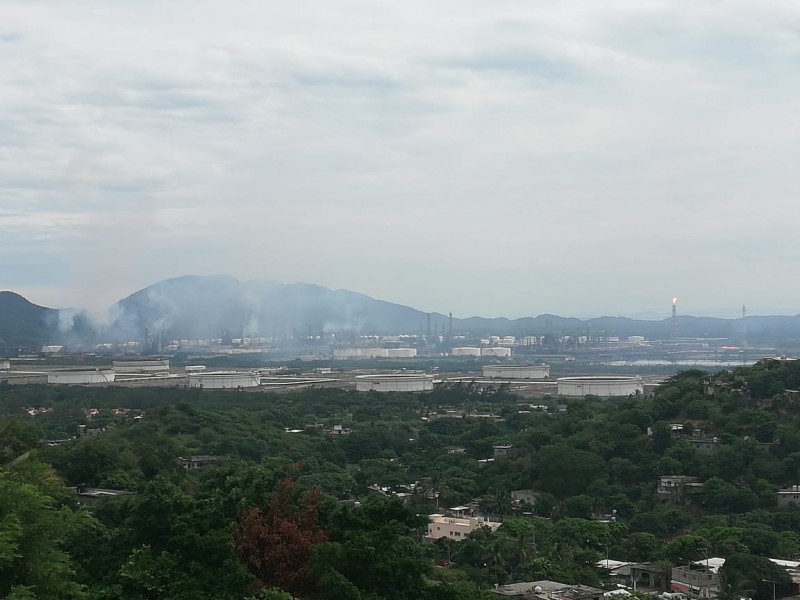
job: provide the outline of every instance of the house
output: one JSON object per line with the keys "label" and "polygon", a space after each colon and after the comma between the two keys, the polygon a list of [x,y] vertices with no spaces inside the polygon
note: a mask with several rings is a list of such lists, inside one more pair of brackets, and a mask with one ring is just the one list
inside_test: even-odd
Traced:
{"label": "house", "polygon": [[473,511],[473,507],[466,505],[452,507],[448,510],[454,517],[461,518],[467,518],[472,515]]}
{"label": "house", "polygon": [[671,433],[673,437],[677,438],[682,436],[684,432],[684,425],[679,423],[671,423],[670,426]]}
{"label": "house", "polygon": [[353,429],[349,428],[338,424],[329,429],[324,430],[324,432],[331,437],[339,437],[352,434]]}
{"label": "house", "polygon": [[[698,561],[686,566],[672,568],[672,578],[671,587],[673,591],[684,593],[693,598],[713,598],[719,593],[719,572],[725,563],[725,558],[714,557]],[[792,583],[792,594],[796,595],[800,590],[800,562],[788,560],[769,558],[770,561],[784,569],[791,579]]]}
{"label": "house", "polygon": [[719,450],[720,443],[717,437],[709,438],[704,438],[696,437],[689,440],[692,447],[696,452],[709,455],[714,454]]}
{"label": "house", "polygon": [[495,596],[533,600],[602,600],[605,591],[588,586],[568,584],[547,580],[516,583],[496,587],[488,591]]}
{"label": "house", "polygon": [[72,488],[77,496],[78,503],[85,506],[91,506],[103,499],[133,494],[133,492],[126,490],[99,488],[92,488],[84,486],[79,486]]}
{"label": "house", "polygon": [[658,500],[679,504],[687,501],[686,493],[691,489],[702,485],[697,477],[681,475],[667,475],[659,478],[656,491]]}
{"label": "house", "polygon": [[671,572],[672,578],[670,588],[673,592],[678,592],[686,594],[693,598],[709,598],[717,596],[719,589],[719,569],[725,564],[725,558],[714,557],[684,565],[674,567]]}
{"label": "house", "polygon": [[778,507],[783,507],[791,505],[800,505],[800,485],[794,485],[789,488],[781,489],[777,492],[777,503]]}
{"label": "house", "polygon": [[499,444],[497,445],[493,445],[493,456],[496,457],[503,456],[507,455],[509,451],[513,448],[513,444]]}
{"label": "house", "polygon": [[509,493],[513,504],[518,505],[528,505],[532,507],[535,507],[539,493],[533,490],[528,489],[526,490],[514,490]]}
{"label": "house", "polygon": [[458,541],[466,538],[470,533],[483,527],[488,527],[493,531],[500,527],[501,522],[493,522],[481,517],[451,517],[440,514],[433,514],[429,516],[428,530],[426,538],[432,540],[446,538]]}
{"label": "house", "polygon": [[220,457],[213,455],[194,455],[187,458],[182,457],[178,457],[177,462],[188,471],[196,470],[208,466],[212,465],[218,461]]}
{"label": "house", "polygon": [[663,571],[656,568],[650,563],[641,563],[604,559],[595,563],[596,567],[607,570],[610,577],[617,584],[627,587],[631,587],[635,590],[654,590],[660,588],[663,580]]}

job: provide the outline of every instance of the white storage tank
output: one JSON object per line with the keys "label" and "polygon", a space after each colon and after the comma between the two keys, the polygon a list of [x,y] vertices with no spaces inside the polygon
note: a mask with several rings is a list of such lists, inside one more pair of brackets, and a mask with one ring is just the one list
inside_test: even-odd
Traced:
{"label": "white storage tank", "polygon": [[483,376],[489,378],[516,379],[544,379],[549,377],[550,365],[487,365],[483,367]]}
{"label": "white storage tank", "polygon": [[644,392],[644,384],[642,378],[638,376],[591,376],[589,377],[566,377],[557,379],[557,394],[564,396],[580,396],[593,395],[601,397],[627,396]]}
{"label": "white storage tank", "polygon": [[481,356],[489,356],[505,358],[506,357],[510,357],[512,353],[511,348],[505,347],[490,347],[488,348],[483,348],[481,351]]}
{"label": "white storage tank", "polygon": [[247,371],[242,372],[232,371],[220,371],[216,372],[193,373],[189,375],[189,387],[193,388],[214,389],[233,389],[259,387],[260,383],[260,376],[257,372]]}
{"label": "white storage tank", "polygon": [[115,374],[114,369],[104,368],[98,368],[92,369],[83,368],[79,369],[70,369],[51,371],[47,373],[47,380],[48,384],[66,384],[81,385],[103,383],[110,383],[115,381]]}
{"label": "white storage tank", "polygon": [[361,349],[357,348],[336,348],[333,352],[334,358],[339,359],[357,358],[361,356]]}
{"label": "white storage tank", "polygon": [[481,348],[477,347],[456,347],[451,349],[451,356],[470,356],[481,357]]}
{"label": "white storage tank", "polygon": [[170,364],[169,359],[142,359],[138,360],[134,359],[132,360],[123,360],[113,361],[114,370],[118,376],[134,376],[138,377],[147,376],[161,376],[169,374],[169,368]]}
{"label": "white storage tank", "polygon": [[411,392],[433,390],[433,376],[422,373],[398,373],[396,374],[386,374],[366,375],[356,376],[356,390],[361,391],[400,392]]}
{"label": "white storage tank", "polygon": [[361,356],[365,358],[385,358],[389,356],[388,349],[382,348],[366,348],[361,350]]}
{"label": "white storage tank", "polygon": [[412,358],[417,356],[417,350],[414,348],[391,348],[387,350],[388,354],[388,358]]}

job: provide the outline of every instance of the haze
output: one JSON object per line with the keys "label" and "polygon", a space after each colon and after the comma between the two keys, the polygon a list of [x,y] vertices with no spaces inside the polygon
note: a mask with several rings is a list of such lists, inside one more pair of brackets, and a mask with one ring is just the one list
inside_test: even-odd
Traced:
{"label": "haze", "polygon": [[800,5],[793,2],[592,1],[220,2],[183,1],[49,2],[3,1],[0,15],[0,287],[22,293],[35,302],[51,306],[101,307],[162,278],[186,274],[224,273],[243,279],[315,282],[433,311],[513,317],[549,312],[577,316],[652,313],[667,317],[674,294],[683,313],[735,316],[746,303],[750,314],[798,313],[797,245],[800,133]]}

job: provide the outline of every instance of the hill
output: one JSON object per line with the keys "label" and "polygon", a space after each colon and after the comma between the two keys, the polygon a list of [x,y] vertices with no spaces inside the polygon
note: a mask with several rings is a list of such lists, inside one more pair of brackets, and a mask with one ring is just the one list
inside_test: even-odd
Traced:
{"label": "hill", "polygon": [[36,347],[48,342],[58,327],[58,310],[39,306],[30,302],[19,294],[9,291],[0,291],[0,356],[4,355],[8,348],[23,346],[31,346]]}
{"label": "hill", "polygon": [[[205,277],[186,276],[163,281],[143,289],[122,300],[111,309],[114,318],[109,329],[118,335],[135,336],[147,329],[152,333],[164,332],[172,338],[185,339],[219,337],[225,333],[234,337],[245,336],[283,337],[301,335],[364,333],[382,334],[425,331],[427,324],[427,314],[407,306],[381,301],[362,294],[304,283],[286,284],[270,281],[256,281],[242,282],[230,277],[220,276]],[[442,328],[448,319],[443,315],[434,313],[431,324]]]}
{"label": "hill", "polygon": [[[429,314],[411,307],[376,299],[363,294],[304,283],[287,284],[271,281],[241,281],[227,276],[185,276],[162,281],[134,293],[111,306],[102,324],[94,323],[81,310],[69,309],[56,310],[35,305],[13,292],[0,292],[0,339],[9,347],[76,342],[142,340],[146,332],[172,339],[202,339],[223,337],[258,336],[279,338],[327,334],[337,335],[427,333]],[[672,330],[671,319],[643,320],[611,316],[583,319],[546,314],[518,319],[474,317],[453,320],[453,333],[477,337],[496,335],[608,336],[623,339],[634,335],[652,339],[668,339]],[[747,334],[750,343],[800,345],[800,316],[753,316],[747,318]],[[742,336],[742,320],[685,316],[678,316],[678,332],[681,337],[706,338],[726,338],[737,344]],[[448,317],[440,313],[432,313],[429,320],[432,331],[449,331]]]}

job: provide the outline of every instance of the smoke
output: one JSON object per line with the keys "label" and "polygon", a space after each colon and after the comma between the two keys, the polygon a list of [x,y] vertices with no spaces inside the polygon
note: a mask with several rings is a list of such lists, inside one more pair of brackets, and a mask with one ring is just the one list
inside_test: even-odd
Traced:
{"label": "smoke", "polygon": [[[104,310],[78,311],[61,311],[54,317],[53,326],[61,332],[73,331],[75,340],[91,340],[96,343],[142,341],[147,329],[152,337],[164,334],[164,341],[186,339],[213,339],[222,337],[225,331],[230,337],[249,336],[279,337],[284,335],[329,334],[343,333],[354,334],[408,331],[423,323],[422,313],[409,308],[375,300],[359,294],[308,284],[283,284],[267,281],[242,282],[226,276],[186,276],[162,281],[128,296]],[[83,335],[88,329],[87,324],[91,324],[91,335]]]}
{"label": "smoke", "polygon": [[334,333],[360,333],[364,327],[365,321],[363,319],[355,321],[329,322],[324,323],[323,328],[323,332],[327,334]]}

